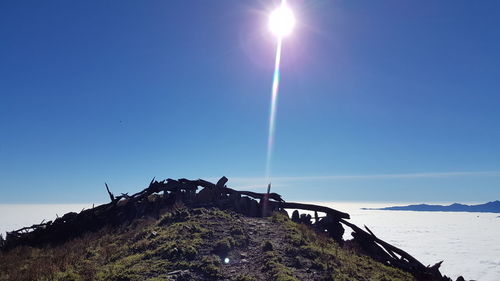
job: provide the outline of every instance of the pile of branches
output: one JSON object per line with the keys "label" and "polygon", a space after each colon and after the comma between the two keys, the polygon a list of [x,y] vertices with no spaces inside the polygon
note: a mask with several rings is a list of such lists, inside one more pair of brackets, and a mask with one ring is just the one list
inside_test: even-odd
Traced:
{"label": "pile of branches", "polygon": [[[86,232],[95,231],[105,226],[121,225],[134,219],[145,216],[152,216],[159,217],[163,210],[179,203],[189,207],[215,207],[223,209],[230,209],[245,215],[253,217],[263,217],[268,216],[273,212],[281,212],[286,213],[284,209],[295,209],[292,215],[292,221],[309,225],[319,232],[328,234],[340,244],[347,243],[355,244],[367,255],[385,264],[399,268],[412,274],[419,280],[451,281],[448,277],[442,276],[439,270],[440,262],[433,266],[426,266],[404,251],[378,238],[365,225],[366,231],[347,221],[351,217],[346,213],[323,206],[291,202],[285,202],[279,194],[270,192],[270,185],[266,193],[259,193],[248,191],[239,191],[226,186],[228,179],[224,176],[215,184],[201,179],[195,180],[181,179],[177,180],[169,179],[161,181],[152,180],[147,188],[133,195],[123,194],[115,196],[105,184],[111,202],[76,213],[71,212],[53,221],[44,222],[7,233],[4,240],[0,235],[0,251],[6,251],[21,245],[37,247],[64,242]],[[344,226],[349,227],[352,231],[353,240],[343,241]],[[304,213],[300,214],[298,210],[314,211],[314,217]],[[320,218],[318,212],[326,214]]]}

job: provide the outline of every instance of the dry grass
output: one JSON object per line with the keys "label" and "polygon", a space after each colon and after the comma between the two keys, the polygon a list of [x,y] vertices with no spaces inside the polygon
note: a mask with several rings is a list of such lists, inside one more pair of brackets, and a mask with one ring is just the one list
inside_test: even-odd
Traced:
{"label": "dry grass", "polygon": [[27,280],[95,280],[99,269],[100,265],[111,262],[121,250],[131,239],[136,230],[147,228],[156,221],[153,219],[140,219],[129,225],[116,228],[112,228],[106,227],[95,233],[88,233],[60,245],[52,246],[49,245],[43,248],[36,248],[24,246],[15,248],[6,253],[0,254],[0,280],[16,280],[20,281]]}

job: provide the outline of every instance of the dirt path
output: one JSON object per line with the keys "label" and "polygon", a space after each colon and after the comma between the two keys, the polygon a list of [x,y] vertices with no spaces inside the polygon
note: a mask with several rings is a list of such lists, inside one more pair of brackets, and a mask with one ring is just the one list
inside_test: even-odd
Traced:
{"label": "dirt path", "polygon": [[[321,280],[316,271],[306,268],[295,268],[296,262],[293,257],[287,256],[287,248],[289,245],[286,240],[286,232],[281,226],[273,222],[268,219],[258,218],[240,217],[241,221],[248,236],[248,246],[234,249],[228,256],[229,262],[221,266],[222,276],[233,276],[237,275],[253,277],[259,280],[273,280],[272,276],[265,268],[266,259],[263,248],[265,242],[268,241],[272,244],[273,250],[281,260],[281,263],[291,269],[295,277],[300,280]],[[226,278],[225,280],[235,280]]]}

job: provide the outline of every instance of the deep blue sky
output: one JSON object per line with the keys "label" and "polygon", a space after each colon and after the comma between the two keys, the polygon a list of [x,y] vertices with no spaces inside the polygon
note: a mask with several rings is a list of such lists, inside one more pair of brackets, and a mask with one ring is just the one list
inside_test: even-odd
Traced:
{"label": "deep blue sky", "polygon": [[[102,202],[107,200],[103,182],[108,182],[115,193],[136,191],[145,187],[151,178],[216,178],[226,174],[230,179],[230,185],[248,188],[261,184],[264,173],[270,97],[275,40],[266,27],[269,10],[279,1],[23,1],[0,1],[0,203],[39,202]],[[275,190],[294,200],[406,201],[480,201],[500,199],[500,5],[497,1],[355,1],[289,1],[297,15],[298,25],[293,35],[284,42],[273,171]]]}

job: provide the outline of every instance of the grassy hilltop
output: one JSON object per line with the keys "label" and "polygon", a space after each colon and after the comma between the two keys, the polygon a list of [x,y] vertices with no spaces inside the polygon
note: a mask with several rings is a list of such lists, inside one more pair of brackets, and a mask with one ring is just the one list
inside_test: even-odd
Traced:
{"label": "grassy hilltop", "polygon": [[49,245],[42,248],[19,246],[0,254],[0,280],[114,280],[118,281],[139,280],[227,280],[240,281],[263,280],[285,281],[308,280],[378,280],[382,281],[401,280],[415,280],[413,276],[398,269],[382,264],[346,245],[340,246],[337,242],[323,234],[315,232],[308,227],[291,221],[286,215],[278,212],[267,218],[248,217],[231,211],[226,211],[215,208],[188,208],[181,205],[176,205],[156,218],[148,216],[114,227],[108,226],[97,231],[88,233],[58,245]]}

